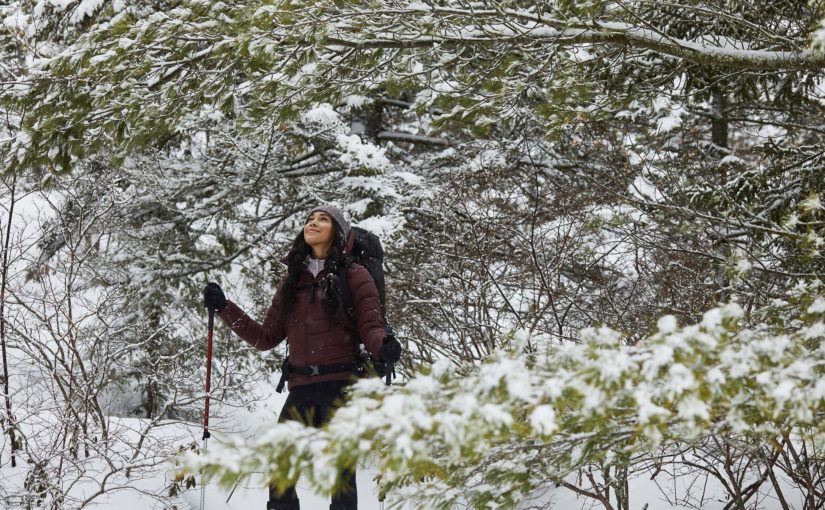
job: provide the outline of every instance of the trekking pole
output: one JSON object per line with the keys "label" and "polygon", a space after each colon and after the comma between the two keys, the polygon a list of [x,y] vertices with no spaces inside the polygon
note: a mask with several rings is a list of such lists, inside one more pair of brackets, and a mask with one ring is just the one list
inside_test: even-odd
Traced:
{"label": "trekking pole", "polygon": [[[207,353],[205,399],[204,425],[203,440],[203,452],[207,452],[207,440],[211,436],[209,430],[209,410],[211,386],[211,374],[212,352],[213,339],[214,319],[215,310],[209,307],[208,312]],[[201,510],[205,510],[205,482],[202,474]]]}

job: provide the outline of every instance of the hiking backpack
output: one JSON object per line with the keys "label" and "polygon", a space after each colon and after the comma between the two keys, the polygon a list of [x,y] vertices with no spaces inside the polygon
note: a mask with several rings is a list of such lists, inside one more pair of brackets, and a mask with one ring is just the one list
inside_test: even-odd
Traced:
{"label": "hiking backpack", "polygon": [[[372,277],[378,292],[386,336],[394,336],[393,328],[387,320],[385,310],[385,282],[383,262],[384,252],[378,236],[360,227],[352,227],[351,231],[355,238],[352,249],[345,260],[345,263],[339,266],[338,280],[342,297],[342,303],[344,310],[353,322],[357,324],[355,309],[347,279],[348,268],[352,263],[356,263],[366,268]],[[394,364],[375,359],[367,350],[359,339],[353,361],[354,368],[353,372],[360,377],[371,375],[378,375],[384,378],[387,385],[391,385],[391,379],[395,377]]]}

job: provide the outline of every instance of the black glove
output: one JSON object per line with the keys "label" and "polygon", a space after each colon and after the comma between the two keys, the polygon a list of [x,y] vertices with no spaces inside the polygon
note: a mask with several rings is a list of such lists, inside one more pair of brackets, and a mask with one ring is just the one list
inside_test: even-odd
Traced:
{"label": "black glove", "polygon": [[223,310],[227,304],[226,298],[223,292],[217,283],[213,282],[208,282],[203,291],[204,301],[204,306],[208,309],[219,311]]}
{"label": "black glove", "polygon": [[388,335],[383,340],[379,353],[379,357],[381,361],[392,363],[398,362],[400,358],[402,349],[400,344],[393,335]]}

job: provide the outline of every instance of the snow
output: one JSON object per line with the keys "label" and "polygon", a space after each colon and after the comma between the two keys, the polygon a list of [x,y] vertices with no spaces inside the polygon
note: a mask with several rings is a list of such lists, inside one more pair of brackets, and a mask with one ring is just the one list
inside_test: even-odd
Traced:
{"label": "snow", "polygon": [[663,117],[658,119],[657,124],[657,131],[660,133],[664,133],[672,131],[678,128],[682,125],[682,119],[678,116],[673,115],[671,116]]}
{"label": "snow", "polygon": [[652,111],[661,115],[657,120],[657,125],[656,132],[662,134],[675,130],[682,126],[682,117],[685,112],[684,108],[679,104],[675,104],[668,98],[663,96],[659,96],[652,101],[651,107]]}
{"label": "snow", "polygon": [[407,9],[414,10],[419,10],[428,11],[432,9],[432,7],[426,3],[413,1],[414,2],[409,2],[406,6]]}
{"label": "snow", "polygon": [[670,411],[660,406],[653,403],[654,391],[646,386],[641,386],[635,390],[634,396],[637,406],[637,410],[640,423],[645,424],[649,422],[654,418],[658,416],[670,416]]}
{"label": "snow", "polygon": [[116,54],[113,50],[109,50],[104,53],[95,56],[90,59],[90,64],[98,64],[110,59],[116,56]]}
{"label": "snow", "polygon": [[700,399],[694,395],[688,395],[679,401],[677,407],[679,416],[682,418],[704,420],[708,420],[710,417],[709,411],[707,403]]}
{"label": "snow", "polygon": [[87,17],[93,16],[100,8],[104,4],[106,0],[81,0],[74,8],[70,17],[70,22],[75,23],[80,23]]}
{"label": "snow", "polygon": [[327,103],[323,103],[309,109],[302,113],[302,121],[310,123],[316,123],[322,126],[337,126],[340,122],[340,115],[335,111],[331,105]]}
{"label": "snow", "polygon": [[[230,492],[212,483],[186,490],[178,497],[164,496],[177,470],[171,459],[179,445],[201,444],[201,425],[170,422],[150,430],[149,443],[158,447],[156,465],[134,473],[131,479],[116,475],[107,482],[113,489],[95,499],[92,508],[127,510],[166,509],[171,504],[181,510],[245,510],[265,507],[267,496],[267,482],[258,474],[245,477],[230,497]],[[275,372],[252,390],[260,398],[252,410],[224,405],[212,399],[210,430],[213,436],[207,442],[207,448],[212,450],[225,446],[231,448],[266,432],[276,420],[287,394],[277,394],[274,389],[280,374]],[[7,504],[14,499],[15,487],[21,488],[28,465],[23,464],[12,470],[8,465],[8,451],[1,450],[5,464],[0,464],[0,508],[15,510],[16,506],[3,506],[4,497]],[[380,507],[374,480],[378,473],[368,467],[358,470],[359,508],[366,510],[376,510]],[[146,428],[147,420],[110,417],[110,427],[122,442],[120,447],[126,449],[137,443],[138,432]],[[314,493],[307,483],[299,482],[297,489],[303,508],[326,508],[329,504],[329,498]],[[68,496],[80,498],[87,497],[95,491],[97,480],[89,479],[74,487]],[[107,464],[101,459],[92,459],[85,462],[85,469],[90,476],[107,474]],[[42,421],[44,429],[57,421],[44,415]],[[201,506],[201,491],[205,491],[205,505]],[[0,441],[0,446],[7,448],[5,441]],[[26,436],[34,435],[29,431]]]}
{"label": "snow", "polygon": [[753,266],[751,262],[744,258],[741,258],[736,261],[734,268],[738,276],[742,276],[747,274],[751,270]]}
{"label": "snow", "polygon": [[[725,45],[708,44],[704,42],[695,42],[664,35],[653,30],[639,28],[625,23],[615,22],[596,23],[599,28],[623,33],[632,39],[653,44],[673,45],[676,51],[688,50],[697,54],[735,62],[740,60],[749,62],[753,65],[761,65],[767,67],[802,61],[811,58],[814,54],[809,50],[804,50],[800,52],[741,49]],[[590,30],[577,30],[565,30],[565,32],[580,34],[592,33]]]}
{"label": "snow", "polygon": [[825,313],[825,298],[821,297],[817,297],[814,301],[807,309],[807,312],[813,314],[821,313]]}
{"label": "snow", "polygon": [[799,223],[800,219],[796,212],[792,212],[784,223],[783,226],[788,229],[792,229],[796,227]]}
{"label": "snow", "polygon": [[616,382],[620,380],[624,372],[636,367],[633,360],[627,353],[621,352],[615,354],[601,354],[602,358],[602,363],[600,367],[600,376],[603,381],[608,382]]}
{"label": "snow", "polygon": [[343,151],[338,160],[346,167],[354,169],[365,168],[377,171],[383,171],[387,169],[391,166],[386,154],[386,148],[377,146],[368,142],[363,142],[359,136],[355,135],[337,134],[336,141]]}
{"label": "snow", "polygon": [[663,381],[667,392],[672,399],[683,393],[694,388],[697,385],[692,371],[682,363],[673,363],[670,367],[668,373],[669,379]]}
{"label": "snow", "polygon": [[814,231],[810,231],[805,237],[806,241],[808,241],[812,247],[812,251],[816,254],[818,254],[818,249],[825,245],[825,239]]}
{"label": "snow", "polygon": [[652,182],[643,176],[642,175],[636,177],[632,184],[629,187],[630,194],[643,200],[650,200],[656,202],[662,201],[664,199],[664,195],[660,192]]}
{"label": "snow", "polygon": [[556,421],[556,414],[552,406],[546,405],[540,405],[534,409],[530,416],[530,421],[531,425],[539,435],[552,435],[558,428]]}
{"label": "snow", "polygon": [[403,228],[406,221],[402,214],[394,213],[384,216],[373,216],[357,223],[357,225],[375,234],[382,239],[389,239]]}
{"label": "snow", "polygon": [[[250,475],[240,482],[234,492],[222,488],[213,484],[208,484],[205,488],[201,486],[183,493],[182,498],[192,510],[248,510],[265,508],[268,497],[267,481],[260,475]],[[359,509],[368,510],[379,510],[382,506],[378,499],[374,479],[378,474],[368,469],[359,469],[356,474],[356,481],[359,492]],[[299,482],[296,488],[302,508],[313,509],[325,509],[329,507],[330,501],[328,497],[314,493],[307,483]],[[116,507],[120,510],[141,510],[142,506],[128,506],[122,507]],[[205,504],[201,506],[201,490],[205,490]]]}
{"label": "snow", "polygon": [[818,211],[823,209],[823,205],[820,198],[819,194],[812,194],[802,201],[799,206],[803,211],[812,212]]}
{"label": "snow", "polygon": [[730,319],[737,319],[742,317],[744,313],[741,307],[735,303],[731,303],[721,307],[716,308],[706,311],[704,314],[701,322],[701,326],[709,330],[719,330],[723,325],[723,321]]}
{"label": "snow", "polygon": [[733,165],[741,165],[746,164],[744,160],[734,155],[727,155],[722,158],[719,162],[720,166]]}
{"label": "snow", "polygon": [[808,339],[812,339],[825,337],[825,323],[820,321],[802,330],[803,336]]}
{"label": "snow", "polygon": [[819,26],[813,33],[811,39],[811,45],[818,53],[822,53],[825,49],[825,19],[823,19],[819,22]]}
{"label": "snow", "polygon": [[[177,505],[182,510],[190,509],[179,497],[166,496],[174,470],[172,464],[163,460],[173,454],[178,446],[194,441],[196,427],[179,424],[158,426],[147,442],[147,448],[152,449],[151,453],[136,458],[134,462],[129,462],[132,445],[136,444],[141,430],[145,428],[146,422],[142,420],[111,417],[109,422],[110,442],[106,447],[110,450],[108,463],[97,457],[96,452],[92,450],[92,457],[78,462],[74,473],[66,469],[66,482],[75,479],[67,494],[68,501],[81,501],[92,497],[90,508],[119,508],[125,510],[144,508],[161,510],[166,505],[159,500],[164,499],[170,504]],[[15,469],[8,466],[8,451],[4,451],[7,445],[2,444],[5,464],[0,467],[0,507],[12,509],[19,508],[14,505],[7,507],[2,504],[4,500],[8,503],[17,499],[16,494],[21,494],[25,476],[30,467],[18,457],[19,464]],[[32,447],[39,438],[49,440],[43,433],[58,421],[48,413],[42,413],[41,429],[22,428]],[[107,491],[95,496],[104,483]],[[125,476],[125,467],[132,469],[130,476]]]}
{"label": "snow", "polygon": [[361,108],[366,105],[371,103],[372,99],[366,96],[360,95],[349,95],[343,98],[343,103],[347,106],[351,108]]}
{"label": "snow", "polygon": [[7,16],[2,19],[2,25],[10,29],[25,31],[30,24],[30,16],[20,11],[15,11],[15,12]]}
{"label": "snow", "polygon": [[671,315],[665,315],[658,319],[657,324],[657,328],[660,333],[665,334],[674,333],[677,329],[678,323],[675,317]]}

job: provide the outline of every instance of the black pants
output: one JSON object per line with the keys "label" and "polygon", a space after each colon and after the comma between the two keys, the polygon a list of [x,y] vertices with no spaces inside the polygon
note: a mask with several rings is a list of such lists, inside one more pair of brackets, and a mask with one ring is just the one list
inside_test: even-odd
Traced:
{"label": "black pants", "polygon": [[[349,383],[345,381],[330,381],[301,386],[291,389],[279,417],[280,423],[290,420],[299,420],[308,425],[319,427],[326,423],[334,410],[343,398],[343,392]],[[338,494],[333,494],[331,502],[333,508],[344,510],[357,510],[357,492],[355,471],[344,477],[343,489]],[[293,486],[280,495],[270,486],[268,509],[281,510],[298,510],[298,496]]]}

